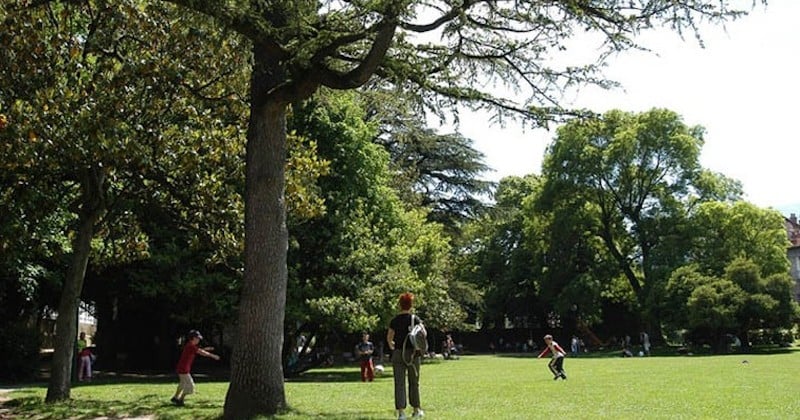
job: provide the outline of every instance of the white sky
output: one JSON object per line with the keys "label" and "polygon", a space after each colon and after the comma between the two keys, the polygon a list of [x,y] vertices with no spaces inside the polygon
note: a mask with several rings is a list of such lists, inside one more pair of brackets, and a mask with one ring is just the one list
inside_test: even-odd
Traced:
{"label": "white sky", "polygon": [[[637,112],[656,107],[668,108],[679,113],[687,124],[704,126],[707,130],[701,160],[704,167],[741,181],[748,201],[760,206],[776,208],[784,213],[800,213],[800,193],[796,176],[800,163],[800,136],[795,128],[800,97],[800,26],[796,20],[800,13],[800,0],[771,0],[768,7],[757,6],[750,15],[724,26],[711,26],[701,32],[706,47],[702,49],[690,34],[684,41],[676,33],[665,30],[646,34],[638,40],[654,53],[630,52],[611,59],[605,75],[622,83],[622,88],[611,91],[588,87],[567,100],[573,105],[601,112],[614,108]],[[523,130],[517,125],[510,124],[504,128],[490,125],[488,115],[462,112],[459,132],[475,141],[474,146],[485,154],[487,164],[496,171],[489,178],[496,180],[509,175],[522,175],[540,172],[543,153],[553,134],[543,130]]]}

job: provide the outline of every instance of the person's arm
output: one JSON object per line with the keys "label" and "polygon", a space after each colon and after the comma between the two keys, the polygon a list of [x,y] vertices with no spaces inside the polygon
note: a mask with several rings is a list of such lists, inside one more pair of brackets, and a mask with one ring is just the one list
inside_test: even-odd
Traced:
{"label": "person's arm", "polygon": [[544,350],[536,357],[539,358],[540,358],[547,354],[550,350],[550,348],[549,346],[545,346]]}
{"label": "person's arm", "polygon": [[394,350],[395,348],[394,344],[395,330],[390,327],[387,332],[386,341],[387,339],[387,345],[389,346],[390,350]]}
{"label": "person's arm", "polygon": [[220,360],[220,358],[218,355],[211,353],[203,348],[198,348],[197,353],[198,354],[202,355],[202,356],[211,358],[215,360]]}

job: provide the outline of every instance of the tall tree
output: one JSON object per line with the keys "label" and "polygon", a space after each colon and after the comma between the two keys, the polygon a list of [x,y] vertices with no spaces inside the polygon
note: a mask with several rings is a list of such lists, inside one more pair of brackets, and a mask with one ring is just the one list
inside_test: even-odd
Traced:
{"label": "tall tree", "polygon": [[[573,195],[581,196],[590,203],[598,221],[592,232],[599,238],[634,292],[641,310],[655,309],[650,300],[652,293],[682,261],[670,245],[669,238],[680,237],[691,208],[708,197],[729,196],[733,191],[708,191],[709,182],[698,182],[710,176],[699,164],[703,128],[686,126],[678,115],[668,110],[655,109],[639,114],[611,111],[600,118],[573,121],[560,128],[546,156],[543,173],[547,181],[548,194],[567,200]],[[659,332],[657,312],[649,312],[649,328],[655,333]],[[671,260],[665,258],[668,254],[678,258]],[[730,185],[723,181],[712,185]]]}
{"label": "tall tree", "polygon": [[746,258],[759,266],[763,277],[789,272],[789,267],[786,250],[789,246],[783,221],[783,217],[778,211],[761,208],[745,201],[728,202],[713,201],[699,204],[691,216],[692,244],[689,255],[690,261],[697,263],[706,274],[720,276],[724,274],[727,266],[738,257]]}
{"label": "tall tree", "polygon": [[495,183],[483,180],[484,175],[491,170],[486,164],[484,154],[473,147],[473,141],[458,133],[439,134],[434,130],[426,127],[426,115],[416,100],[398,92],[387,92],[369,85],[364,92],[367,103],[367,119],[379,122],[379,133],[374,140],[389,152],[394,173],[393,182],[405,201],[422,205],[431,209],[429,219],[443,224],[451,234],[456,234],[461,224],[477,216],[486,208],[485,204]]}
{"label": "tall tree", "polygon": [[[70,375],[77,322],[77,309],[90,256],[101,251],[94,240],[100,233],[112,245],[140,243],[137,229],[121,229],[130,219],[127,201],[144,191],[156,194],[154,183],[169,189],[169,165],[179,166],[192,160],[185,157],[204,154],[198,148],[177,142],[167,151],[161,146],[169,139],[182,137],[194,140],[231,136],[230,126],[240,120],[241,110],[236,110],[236,100],[224,101],[233,93],[225,86],[236,86],[236,72],[245,56],[228,54],[229,60],[200,60],[204,50],[190,47],[192,41],[219,42],[213,54],[236,51],[235,42],[196,30],[199,17],[185,16],[183,21],[170,18],[168,9],[135,1],[113,2],[100,1],[80,3],[43,2],[42,8],[26,8],[22,2],[2,10],[4,23],[0,36],[4,42],[0,87],[0,97],[9,106],[5,129],[0,133],[14,152],[9,167],[19,182],[15,189],[33,188],[41,191],[42,208],[62,206],[72,214],[63,226],[71,240],[61,251],[70,257],[60,296],[54,353],[47,402],[70,397]],[[178,62],[171,59],[179,51],[191,51],[186,61]],[[222,154],[232,160],[238,155],[234,147]],[[209,109],[202,102],[213,101],[221,106]],[[205,68],[192,67],[199,62],[211,63]],[[204,190],[211,192],[212,181]]]}
{"label": "tall tree", "polygon": [[[601,63],[553,68],[551,58],[573,34],[589,31],[602,36],[601,59],[611,52],[637,47],[631,37],[661,22],[677,30],[695,29],[701,20],[721,21],[743,14],[730,8],[729,1],[693,0],[643,0],[621,3],[615,0],[593,2],[536,0],[499,2],[479,0],[458,1],[405,1],[383,0],[367,2],[234,0],[218,2],[195,0],[168,0],[176,4],[215,17],[221,26],[249,38],[253,53],[249,126],[247,137],[245,212],[245,274],[240,304],[238,341],[234,349],[230,386],[225,403],[225,417],[239,419],[275,413],[286,405],[281,364],[282,333],[287,279],[286,259],[287,239],[284,197],[287,105],[307,98],[321,86],[337,89],[356,89],[375,75],[404,88],[417,91],[444,106],[465,100],[477,107],[490,107],[502,114],[518,112],[541,124],[572,112],[559,108],[555,95],[566,85],[584,82],[610,85],[598,72]],[[525,89],[521,103],[487,92],[499,83],[515,91]],[[431,42],[416,34],[433,34],[441,41]]]}
{"label": "tall tree", "polygon": [[[299,324],[305,333],[332,331],[356,332],[383,328],[394,313],[396,296],[403,291],[414,290],[420,298],[420,309],[430,314],[443,306],[450,309],[455,305],[435,291],[447,289],[443,274],[448,246],[439,225],[424,222],[426,212],[403,204],[396,191],[390,188],[389,155],[381,146],[372,143],[378,124],[364,121],[364,112],[358,96],[352,93],[322,90],[310,100],[292,109],[289,127],[314,139],[320,145],[319,156],[330,163],[330,173],[320,178],[318,185],[325,204],[325,213],[302,221],[290,214],[291,247],[289,252],[290,284],[287,300],[287,332],[292,335]],[[459,310],[441,310],[445,315],[430,319],[432,327],[454,326],[459,320]],[[294,345],[295,340],[288,340],[287,349]]]}
{"label": "tall tree", "polygon": [[542,254],[540,243],[526,237],[524,208],[526,202],[537,196],[542,187],[540,178],[531,175],[524,177],[509,177],[501,180],[495,194],[495,206],[466,226],[459,264],[461,271],[459,276],[478,286],[483,293],[484,305],[479,317],[485,327],[503,327],[506,319],[519,326],[541,322],[551,306],[542,304],[541,289]]}

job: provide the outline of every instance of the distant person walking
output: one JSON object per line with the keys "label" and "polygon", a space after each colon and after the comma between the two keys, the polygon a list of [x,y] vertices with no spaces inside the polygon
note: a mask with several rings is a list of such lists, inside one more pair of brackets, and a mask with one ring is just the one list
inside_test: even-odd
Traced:
{"label": "distant person walking", "polygon": [[554,341],[552,335],[544,335],[545,348],[538,356],[538,358],[545,356],[549,351],[552,355],[551,359],[548,365],[549,369],[554,375],[554,380],[561,378],[565,380],[568,379],[563,369],[563,364],[566,353],[556,341]]}
{"label": "distant person walking", "polygon": [[391,320],[387,333],[386,341],[392,353],[391,359],[393,368],[395,405],[399,420],[405,420],[406,396],[405,381],[408,377],[408,395],[413,411],[413,417],[423,417],[424,413],[420,406],[419,379],[421,355],[415,349],[407,338],[413,324],[422,324],[422,320],[410,313],[414,296],[408,292],[400,295],[399,302],[400,313]]}
{"label": "distant person walking", "polygon": [[199,343],[203,338],[199,331],[195,330],[190,330],[186,337],[186,341],[176,367],[176,371],[179,378],[179,384],[175,393],[171,400],[172,403],[179,406],[183,406],[185,397],[193,393],[195,389],[195,385],[191,373],[191,367],[197,354],[217,360],[221,360],[218,355],[211,353],[213,347],[200,348]]}
{"label": "distant person walking", "polygon": [[366,332],[362,334],[362,340],[356,346],[356,354],[360,362],[361,374],[362,383],[367,381],[372,382],[374,378],[373,356],[374,350],[373,342],[369,341],[370,335]]}

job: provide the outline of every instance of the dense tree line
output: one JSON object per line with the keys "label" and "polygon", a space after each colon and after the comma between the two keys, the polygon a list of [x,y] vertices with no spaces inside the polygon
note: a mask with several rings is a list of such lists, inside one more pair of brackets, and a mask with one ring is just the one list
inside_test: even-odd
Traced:
{"label": "dense tree line", "polygon": [[[221,332],[232,323],[231,384],[224,412],[228,419],[274,413],[286,406],[282,368],[298,333],[323,334],[381,328],[391,314],[397,292],[414,289],[432,328],[453,329],[477,322],[484,326],[556,324],[560,316],[579,326],[600,324],[614,312],[660,336],[662,327],[701,331],[717,340],[728,331],[787,325],[797,317],[797,305],[786,298],[786,238],[779,235],[779,215],[741,203],[738,183],[698,166],[703,129],[686,126],[675,113],[658,109],[636,115],[615,110],[603,116],[559,107],[555,94],[565,86],[586,83],[610,86],[597,72],[606,53],[638,47],[631,36],[660,22],[679,30],[694,30],[702,19],[717,21],[742,15],[724,2],[685,1],[589,2],[290,2],[106,1],[18,1],[0,5],[0,135],[3,139],[2,170],[2,295],[8,319],[38,322],[45,307],[58,309],[57,334],[48,401],[68,398],[76,309],[80,297],[97,302],[103,346],[112,349],[130,346],[111,334],[151,315],[150,346],[162,350],[155,363],[169,363],[165,340],[190,324]],[[427,111],[442,114],[459,102],[540,125],[575,117],[557,132],[540,175],[505,179],[496,187],[494,205],[486,206],[493,185],[480,179],[487,168],[468,138],[435,133],[423,125]],[[600,58],[583,66],[553,68],[549,59],[580,27],[604,36]],[[510,88],[527,90],[528,98],[519,104],[478,88],[493,78]],[[439,34],[441,43],[425,42],[426,32]],[[734,226],[726,225],[721,213],[741,220]]]}

